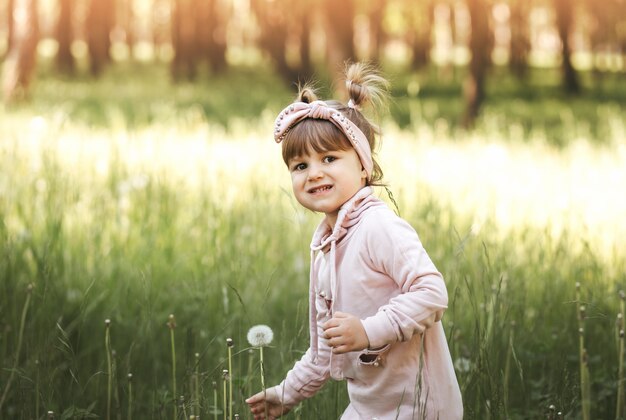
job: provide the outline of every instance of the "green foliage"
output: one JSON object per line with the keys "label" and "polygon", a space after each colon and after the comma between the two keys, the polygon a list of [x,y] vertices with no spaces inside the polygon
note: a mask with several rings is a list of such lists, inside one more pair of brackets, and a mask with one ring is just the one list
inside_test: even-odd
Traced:
{"label": "green foliage", "polygon": [[194,83],[186,82],[172,83],[166,65],[121,63],[107,70],[106,76],[97,81],[86,75],[68,79],[58,78],[44,65],[32,95],[32,100],[25,111],[45,115],[51,114],[68,121],[94,127],[113,127],[121,129],[141,128],[156,122],[175,125],[197,123],[199,119],[227,127],[235,120],[256,120],[266,108],[277,108],[296,95],[264,68],[248,67],[235,68],[227,74],[201,78]]}
{"label": "green foliage", "polygon": [[[32,101],[24,111],[28,114],[51,115],[60,120],[95,127],[117,128],[121,130],[141,128],[156,123],[180,126],[206,122],[230,129],[237,122],[256,123],[269,115],[273,116],[289,101],[295,97],[295,84],[287,86],[270,69],[261,66],[232,68],[227,74],[201,78],[195,83],[171,83],[166,65],[120,63],[108,70],[104,78],[96,82],[88,76],[61,80],[49,70],[51,63],[44,63],[32,96]],[[495,66],[488,77],[486,99],[477,126],[477,130],[495,130],[503,139],[520,140],[538,140],[561,148],[582,137],[599,144],[608,144],[615,134],[611,123],[626,113],[626,88],[619,73],[579,73],[583,90],[580,95],[571,97],[562,90],[559,69],[544,68],[532,69],[524,80],[517,79],[504,69]],[[384,70],[393,83],[393,98],[390,114],[393,122],[403,129],[425,124],[444,128],[452,138],[464,135],[460,125],[464,110],[462,91],[465,69],[453,67],[431,67],[416,73],[407,73],[404,69],[390,66]],[[322,98],[336,97],[325,88],[333,79],[323,71],[315,76],[324,83],[319,85]]]}
{"label": "green foliage", "polygon": [[[564,92],[560,84],[560,74],[558,69],[531,69],[526,79],[522,81],[499,68],[493,68],[487,80],[486,96],[477,125],[477,129],[497,130],[503,139],[522,140],[539,140],[558,147],[564,147],[582,136],[600,144],[611,143],[611,121],[626,113],[626,88],[622,82],[623,75],[619,73],[598,75],[590,73],[580,73],[583,90],[579,96],[571,96]],[[425,123],[431,125],[445,123],[453,136],[463,135],[460,123],[464,110],[462,87],[465,71],[461,69],[431,69],[415,74],[401,74],[394,82],[395,105],[392,109],[394,121],[401,127]]]}

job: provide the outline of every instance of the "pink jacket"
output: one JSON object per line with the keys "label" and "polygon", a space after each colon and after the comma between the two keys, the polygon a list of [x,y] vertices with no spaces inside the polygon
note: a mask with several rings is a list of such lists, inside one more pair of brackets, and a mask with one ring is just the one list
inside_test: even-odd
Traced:
{"label": "pink jacket", "polygon": [[[413,228],[373,195],[371,187],[365,187],[342,206],[332,233],[323,220],[313,236],[310,278],[310,322],[311,346],[276,389],[286,406],[293,406],[316,393],[329,378],[347,381],[350,403],[341,419],[433,419],[450,420],[461,419],[463,415],[461,396],[443,328],[440,320],[447,306],[448,297],[444,281],[427,254]],[[321,325],[333,316],[334,311],[342,311],[360,317],[370,342],[371,349],[334,356],[322,336]],[[318,284],[319,263],[313,256],[322,249],[330,253],[330,280],[332,296],[321,293]]]}

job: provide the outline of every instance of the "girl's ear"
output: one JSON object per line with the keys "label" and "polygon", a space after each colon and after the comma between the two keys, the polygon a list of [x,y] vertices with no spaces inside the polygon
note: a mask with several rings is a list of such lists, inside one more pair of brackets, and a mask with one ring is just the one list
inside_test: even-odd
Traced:
{"label": "girl's ear", "polygon": [[361,174],[361,178],[367,178],[367,173],[365,169],[362,169]]}

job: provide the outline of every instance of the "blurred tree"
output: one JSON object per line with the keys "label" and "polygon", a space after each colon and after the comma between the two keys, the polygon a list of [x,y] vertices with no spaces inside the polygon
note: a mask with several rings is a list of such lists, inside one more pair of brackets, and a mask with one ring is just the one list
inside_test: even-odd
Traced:
{"label": "blurred tree", "polygon": [[385,30],[383,24],[387,0],[370,0],[368,7],[368,16],[370,35],[370,60],[380,63],[386,38]]}
{"label": "blurred tree", "polygon": [[183,77],[189,80],[193,80],[196,76],[197,70],[197,53],[195,44],[196,38],[196,27],[195,8],[194,0],[173,0],[172,5],[171,16],[172,22],[171,26],[172,30],[172,44],[174,51],[174,56],[171,63],[171,74],[174,81],[180,81]]}
{"label": "blurred tree", "polygon": [[311,48],[310,44],[311,38],[310,36],[312,28],[312,24],[311,20],[312,14],[307,8],[310,2],[308,1],[299,2],[300,24],[296,26],[300,29],[299,38],[299,46],[300,64],[299,73],[305,78],[310,78],[313,73],[313,68],[311,56]]}
{"label": "blurred tree", "polygon": [[135,27],[137,17],[135,13],[134,4],[133,0],[116,0],[119,1],[117,9],[120,15],[119,19],[124,36],[124,39],[128,49],[129,54],[129,58],[131,61],[134,59],[135,35],[136,30]]}
{"label": "blurred tree", "polygon": [[405,15],[408,22],[408,26],[406,34],[407,43],[411,49],[412,55],[410,68],[413,70],[417,70],[427,65],[430,60],[430,53],[432,45],[431,40],[431,36],[434,19],[434,14],[435,0],[427,0],[422,2],[404,1]]}
{"label": "blurred tree", "polygon": [[510,53],[509,66],[513,74],[522,79],[526,77],[528,66],[528,55],[530,51],[529,28],[529,21],[530,5],[527,0],[510,0],[509,4],[510,8],[510,29],[511,33],[510,44]]}
{"label": "blurred tree", "polygon": [[325,0],[323,8],[324,15],[326,19],[327,55],[328,67],[332,75],[336,74],[338,69],[342,69],[345,62],[350,60],[357,61],[354,44],[354,23],[355,13],[354,0]]}
{"label": "blurred tree", "polygon": [[87,36],[87,40],[90,62],[90,71],[92,75],[99,76],[102,72],[106,64],[110,62],[110,48],[111,44],[110,35],[112,29],[114,25],[115,9],[115,0],[90,0],[85,23],[85,31]]}
{"label": "blurred tree", "polygon": [[9,4],[8,12],[10,19],[10,42],[6,59],[3,68],[2,83],[4,99],[7,103],[26,98],[30,84],[32,80],[36,64],[36,51],[39,38],[39,29],[37,0],[12,0]]}
{"label": "blurred tree", "polygon": [[226,34],[230,13],[224,1],[214,0],[198,0],[195,9],[196,24],[195,55],[200,58],[205,58],[208,60],[211,70],[217,73],[221,72],[227,67],[226,54]]}
{"label": "blurred tree", "polygon": [[600,79],[603,70],[609,66],[611,58],[618,60],[619,55],[626,53],[626,14],[621,11],[626,5],[626,1],[622,0],[607,0],[600,2],[589,0],[585,0],[585,9],[588,20],[589,41],[593,58],[593,68],[596,79]]}
{"label": "blurred tree", "polygon": [[[288,0],[251,0],[251,7],[259,27],[259,47],[268,54],[280,76],[289,83],[300,80],[307,80],[312,75],[310,48],[311,15],[315,12],[316,8],[310,7],[310,0],[306,0],[295,2]],[[287,44],[290,42],[294,43],[294,39],[299,47],[298,63],[293,60],[288,60]]]}
{"label": "blurred tree", "polygon": [[71,46],[73,39],[72,17],[73,13],[73,6],[74,0],[59,0],[59,13],[55,33],[58,44],[58,49],[55,62],[58,71],[65,74],[73,74],[75,70],[75,61],[71,51]]}
{"label": "blurred tree", "polygon": [[195,31],[194,47],[195,49],[194,54],[199,58],[206,58],[211,62],[210,55],[211,44],[213,40],[213,24],[212,20],[214,17],[212,10],[215,0],[205,0],[197,3],[195,13],[194,12],[196,30]]}
{"label": "blurred tree", "polygon": [[150,19],[150,32],[155,53],[155,58],[157,61],[163,58],[163,51],[167,51],[165,46],[170,44],[170,41],[173,46],[173,33],[171,12],[172,12],[172,0],[149,0],[151,4]]}
{"label": "blurred tree", "polygon": [[477,117],[485,95],[485,83],[486,75],[490,62],[490,58],[493,42],[493,38],[489,21],[490,10],[487,0],[467,0],[467,4],[471,23],[471,34],[469,44],[471,56],[469,67],[469,72],[464,83],[464,94],[466,105],[465,112],[462,123],[464,127],[469,128],[473,125],[476,118]]}
{"label": "blurred tree", "polygon": [[286,41],[288,34],[288,17],[285,11],[286,5],[284,1],[251,0],[251,6],[258,23],[260,31],[259,38],[259,44],[261,48],[268,53],[276,68],[279,73],[286,81],[291,82],[297,79],[297,75],[295,71],[288,63],[286,57]]}
{"label": "blurred tree", "polygon": [[[468,39],[470,35],[470,18],[466,1],[460,0],[434,0],[433,21],[433,27],[439,26],[440,30],[444,27],[449,31],[449,50],[443,58],[443,63],[436,75],[440,80],[449,82],[452,81],[457,82],[459,78],[459,73],[456,49],[460,46],[467,47]],[[441,36],[441,42],[445,43],[445,36]]]}
{"label": "blurred tree", "polygon": [[572,29],[574,17],[574,6],[570,0],[553,0],[554,7],[556,14],[556,22],[557,28],[561,42],[562,54],[561,66],[563,75],[563,86],[567,93],[578,93],[580,88],[576,72],[572,64],[571,59],[572,48],[570,42],[570,37]]}
{"label": "blurred tree", "polygon": [[13,25],[13,20],[12,11],[14,7],[14,0],[8,0],[7,9],[7,32],[8,30],[7,39],[7,50],[5,51],[5,55],[8,55],[8,47],[12,44],[13,40],[13,32],[14,34]]}

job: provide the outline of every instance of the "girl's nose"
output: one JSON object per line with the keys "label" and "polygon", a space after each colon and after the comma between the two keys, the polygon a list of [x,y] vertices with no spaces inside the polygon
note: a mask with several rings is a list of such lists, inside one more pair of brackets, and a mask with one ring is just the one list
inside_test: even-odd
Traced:
{"label": "girl's nose", "polygon": [[321,178],[323,176],[323,172],[321,167],[317,165],[310,165],[309,168],[308,174],[308,178],[309,180],[313,180]]}

